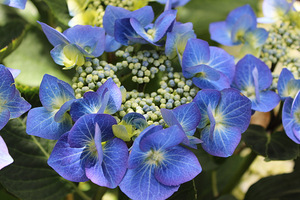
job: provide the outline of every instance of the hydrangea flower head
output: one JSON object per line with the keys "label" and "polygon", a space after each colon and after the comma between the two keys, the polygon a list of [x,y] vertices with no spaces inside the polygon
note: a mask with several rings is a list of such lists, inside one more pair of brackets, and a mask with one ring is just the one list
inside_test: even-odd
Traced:
{"label": "hydrangea flower head", "polygon": [[235,69],[234,57],[230,55],[222,49],[217,47],[209,47],[208,42],[198,39],[194,39],[190,38],[187,43],[182,57],[182,70],[184,78],[192,78],[193,83],[198,87],[202,89],[214,89],[221,90],[225,88],[229,88],[232,81],[234,75]]}
{"label": "hydrangea flower head", "polygon": [[291,12],[294,10],[293,5],[294,1],[291,3],[290,3],[285,0],[264,0],[263,3],[263,11],[264,17],[259,18],[256,20],[260,23],[273,23],[281,19],[290,12]]}
{"label": "hydrangea flower head", "polygon": [[272,83],[272,75],[270,70],[266,64],[257,58],[252,55],[248,54],[237,63],[236,67],[236,71],[234,80],[233,85],[252,101],[252,110],[263,112],[267,112],[271,110],[277,106],[280,101],[279,96],[275,92],[268,90]]}
{"label": "hydrangea flower head", "polygon": [[285,131],[288,137],[295,142],[295,143],[300,144],[300,93],[299,90],[294,99],[290,97],[287,97],[284,103],[282,114],[282,123]]}
{"label": "hydrangea flower head", "polygon": [[17,8],[21,9],[25,9],[26,4],[27,0],[0,0],[0,4],[2,4]]}
{"label": "hydrangea flower head", "polygon": [[241,138],[241,133],[245,132],[250,122],[251,114],[251,102],[248,98],[244,96],[236,89],[231,88],[229,89],[225,89],[221,91],[213,90],[200,90],[192,102],[195,102],[200,110],[201,114],[201,119],[198,128],[202,129],[200,138],[203,142],[202,143],[202,148],[210,154],[215,156],[226,157],[231,156],[239,143]]}
{"label": "hydrangea flower head", "polygon": [[73,27],[66,30],[62,33],[45,24],[46,23],[39,22],[45,34],[49,41],[54,47],[50,52],[53,59],[56,63],[66,67],[63,69],[69,69],[75,66],[82,66],[85,62],[85,57],[96,57],[100,56],[104,52],[105,46],[105,32],[102,28],[98,27],[94,27],[87,25],[78,25]]}
{"label": "hydrangea flower head", "polygon": [[112,127],[116,122],[115,118],[106,114],[90,114],[82,117],[78,120],[76,122],[70,131],[66,133],[59,139],[52,152],[48,161],[48,164],[63,177],[68,180],[76,182],[84,182],[90,180],[94,183],[104,187],[113,188],[117,187],[124,175],[127,168],[128,150],[125,142],[118,138],[115,138],[112,131]]}
{"label": "hydrangea flower head", "polygon": [[184,132],[177,126],[172,126],[164,130],[161,126],[156,126],[152,125],[144,130],[135,140],[130,153],[128,163],[128,169],[120,185],[120,189],[130,198],[135,200],[136,199],[160,200],[165,199],[172,195],[179,188],[180,184],[191,180],[201,172],[201,167],[196,156],[189,150],[179,145],[184,140],[185,136]]}
{"label": "hydrangea flower head", "polygon": [[71,105],[75,100],[74,92],[71,86],[65,82],[60,80],[55,77],[45,74],[41,83],[39,94],[42,107],[39,107],[31,109],[28,114],[26,131],[29,135],[33,135],[48,139],[52,139],[56,140],[64,133],[69,130],[72,126],[72,121],[70,116],[67,112],[70,108]]}
{"label": "hydrangea flower head", "polygon": [[288,69],[284,68],[283,68],[279,76],[277,87],[278,91],[278,93],[280,96],[282,100],[284,100],[289,97],[294,98],[300,89],[300,81],[299,79],[295,79],[294,76]]}
{"label": "hydrangea flower head", "polygon": [[268,36],[268,32],[262,28],[257,28],[257,23],[256,16],[253,10],[249,5],[244,5],[246,6],[239,7],[230,12],[225,21],[211,23],[209,27],[209,31],[211,35],[211,39],[221,44],[228,46],[238,45],[243,43],[244,44],[249,44],[255,48],[263,45],[266,40]]}

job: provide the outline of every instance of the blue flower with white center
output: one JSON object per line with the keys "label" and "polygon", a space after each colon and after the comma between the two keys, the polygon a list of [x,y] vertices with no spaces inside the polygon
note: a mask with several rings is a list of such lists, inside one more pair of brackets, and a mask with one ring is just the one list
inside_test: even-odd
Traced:
{"label": "blue flower with white center", "polygon": [[300,81],[299,79],[295,79],[294,76],[288,69],[284,68],[283,68],[279,76],[277,87],[278,91],[278,93],[280,96],[282,100],[284,100],[289,97],[294,98],[300,89]]}
{"label": "blue flower with white center", "polygon": [[39,107],[31,109],[28,114],[27,122],[26,131],[29,135],[33,135],[38,136],[43,138],[57,140],[64,133],[70,130],[72,126],[72,121],[70,115],[66,112],[70,109],[71,105],[75,100],[74,92],[72,88],[69,84],[50,75],[45,74],[40,86],[39,96],[43,107]]}
{"label": "blue flower with white center", "polygon": [[235,73],[235,68],[234,57],[230,55],[222,49],[217,47],[209,47],[208,42],[198,39],[194,39],[190,38],[187,43],[182,57],[182,70],[184,78],[192,78],[193,83],[198,87],[202,89],[214,89],[221,90],[225,88],[229,88]]}
{"label": "blue flower with white center", "polygon": [[272,75],[270,70],[266,64],[257,58],[252,55],[248,54],[237,63],[236,67],[236,71],[234,80],[233,85],[235,87],[251,100],[252,104],[251,109],[257,111],[264,112],[268,112],[277,106],[280,101],[280,97],[274,92],[267,89],[271,86],[272,82]]}
{"label": "blue flower with white center", "polygon": [[[6,68],[4,65],[0,64],[0,130],[7,124],[10,119],[17,118],[19,117],[26,112],[31,108],[31,106],[25,99],[20,96],[20,92],[16,89],[14,82],[14,78],[10,70],[11,69]],[[6,145],[4,141],[0,135],[0,169],[12,163],[14,161],[13,160],[9,153]]]}
{"label": "blue flower with white center", "polygon": [[167,36],[165,48],[165,52],[166,56],[170,59],[174,58],[177,55],[181,63],[183,53],[185,49],[188,39],[192,38],[196,38],[196,36],[193,29],[193,24],[191,23],[187,23],[183,24],[179,22],[176,22],[174,26],[172,31],[167,33]]}
{"label": "blue flower with white center", "polygon": [[98,113],[99,114],[103,113],[108,114],[114,114],[120,109],[122,101],[122,94],[120,89],[114,82],[110,77],[104,84],[100,86],[96,92],[89,91],[84,94],[83,98],[77,100],[71,105],[70,114],[73,120],[75,121],[77,120],[84,115],[89,114],[94,114]]}
{"label": "blue flower with white center", "polygon": [[288,137],[295,142],[295,143],[300,144],[300,94],[299,90],[294,99],[290,98],[292,97],[287,97],[285,101],[283,106],[282,117],[282,123],[285,131]]}
{"label": "blue flower with white center", "polygon": [[107,114],[90,114],[82,117],[76,122],[70,131],[66,133],[59,139],[52,152],[49,158],[48,163],[53,169],[65,179],[75,182],[84,182],[90,180],[97,185],[112,188],[117,187],[126,172],[128,157],[128,149],[126,143],[120,139],[114,137],[112,127],[116,122],[115,118]]}
{"label": "blue flower with white center", "polygon": [[142,199],[155,200],[161,200],[169,197],[179,188],[180,184],[191,180],[200,173],[202,169],[196,156],[189,150],[179,145],[183,141],[186,136],[182,129],[175,125],[165,129],[160,126],[151,126],[145,129],[135,140],[131,149],[128,162],[128,169],[120,185],[120,189],[130,198],[134,200]]}
{"label": "blue flower with white center", "polygon": [[259,18],[257,19],[258,23],[273,23],[283,18],[290,12],[294,11],[293,5],[294,1],[291,3],[290,3],[285,0],[264,0],[262,5],[264,17]]}
{"label": "blue flower with white center", "polygon": [[210,154],[215,156],[226,157],[231,156],[239,143],[241,138],[241,134],[246,131],[249,125],[251,116],[251,102],[248,98],[244,96],[236,89],[231,88],[229,89],[225,89],[221,91],[213,90],[203,90],[199,91],[193,101],[195,102],[200,110],[201,114],[201,119],[198,128],[202,129],[200,138],[203,142],[202,143],[202,148]]}
{"label": "blue flower with white center", "polygon": [[173,8],[183,6],[189,2],[191,0],[155,0],[158,2],[162,4],[166,4],[170,2],[171,3],[171,7]]}
{"label": "blue flower with white center", "polygon": [[262,46],[268,37],[268,33],[265,29],[261,28],[257,28],[256,16],[253,10],[249,5],[244,5],[246,6],[239,7],[230,12],[225,21],[211,23],[209,27],[209,31],[211,35],[211,39],[221,44],[228,46],[238,45],[244,43],[242,44],[247,44],[255,48]]}
{"label": "blue flower with white center", "polygon": [[25,9],[26,4],[27,0],[0,0],[0,4],[2,4],[17,8],[21,9]]}
{"label": "blue flower with white center", "polygon": [[97,27],[93,27],[89,25],[78,25],[73,27],[66,30],[62,33],[45,24],[46,23],[39,22],[45,34],[49,41],[54,47],[50,52],[52,57],[55,62],[59,65],[65,66],[64,70],[65,69],[70,69],[76,66],[82,66],[85,62],[85,57],[98,57],[103,54],[105,47],[105,32],[103,28]]}
{"label": "blue flower with white center", "polygon": [[162,108],[161,111],[163,118],[167,125],[170,126],[176,125],[184,131],[186,135],[186,139],[182,143],[192,148],[197,148],[196,144],[198,144],[202,142],[202,141],[197,138],[193,136],[199,123],[200,123],[201,116],[200,111],[196,103],[192,102],[193,103],[184,104],[179,106],[172,110],[170,110]]}
{"label": "blue flower with white center", "polygon": [[9,69],[5,67],[6,66],[0,64],[0,130],[5,126],[10,119],[18,118],[19,117],[26,112],[31,108],[31,106],[25,99],[20,96],[20,92],[16,89],[13,76]]}
{"label": "blue flower with white center", "polygon": [[132,137],[137,137],[148,125],[146,120],[144,116],[138,113],[133,112],[127,114],[123,117],[121,122],[116,125],[113,125],[112,129],[115,136],[123,140],[124,141],[130,141]]}

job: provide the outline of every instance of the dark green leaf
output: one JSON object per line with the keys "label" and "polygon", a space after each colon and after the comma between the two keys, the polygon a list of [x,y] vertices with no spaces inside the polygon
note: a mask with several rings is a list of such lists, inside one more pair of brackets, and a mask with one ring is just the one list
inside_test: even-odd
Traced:
{"label": "dark green leaf", "polygon": [[52,12],[52,13],[57,19],[58,20],[63,24],[67,26],[68,26],[68,23],[71,18],[69,14],[68,8],[65,0],[44,0],[44,1],[49,7]]}
{"label": "dark green leaf", "polygon": [[260,180],[256,183],[251,186],[246,194],[245,199],[246,200],[256,200],[260,199],[265,200],[288,200],[299,199],[300,195],[300,173],[298,172],[294,172],[294,173],[278,175],[274,176],[267,177]]}
{"label": "dark green leaf", "polygon": [[288,160],[296,158],[299,154],[299,145],[295,143],[287,137],[285,133],[283,132],[277,132],[270,134],[269,134],[265,131],[263,127],[256,125],[250,125],[247,131],[242,135],[245,142],[250,148],[258,154],[262,155],[262,156],[266,157],[267,160]]}
{"label": "dark green leaf", "polygon": [[22,40],[24,36],[28,26],[27,24],[20,20],[14,20],[16,21],[12,21],[5,25],[0,27],[0,36],[1,34],[0,41],[0,63],[1,63],[3,59],[7,56],[18,47]]}
{"label": "dark green leaf", "polygon": [[6,167],[0,171],[0,183],[10,192],[23,200],[36,200],[40,199],[45,200],[56,200],[61,198],[72,191],[71,186],[64,180],[51,168],[47,164],[47,156],[43,153],[34,140],[32,136],[27,135],[25,131],[25,126],[21,120],[22,119],[16,119],[10,121],[0,132],[8,147],[10,153],[14,160],[14,163]]}
{"label": "dark green leaf", "polygon": [[217,199],[218,200],[236,200],[236,198],[232,195],[224,195],[222,196]]}
{"label": "dark green leaf", "polygon": [[197,198],[197,192],[194,183],[193,179],[192,181],[187,182],[183,184],[181,184],[179,190],[172,195],[168,200],[181,200],[185,199],[192,200],[196,200]]}
{"label": "dark green leaf", "polygon": [[[21,71],[20,75],[16,78],[16,82],[24,85],[33,86],[39,86],[44,74],[49,74],[54,76],[65,81],[70,82],[70,78],[63,73],[62,67],[55,64],[50,54],[51,49],[53,48],[47,40],[43,32],[33,26],[27,33],[19,47],[8,56],[4,60],[5,66],[11,68],[20,69]],[[73,72],[69,70],[68,73]]]}
{"label": "dark green leaf", "polygon": [[32,106],[33,107],[38,107],[42,106],[39,99],[39,88],[37,87],[32,87],[16,83],[16,86],[17,88],[20,92],[22,97],[26,99]]}

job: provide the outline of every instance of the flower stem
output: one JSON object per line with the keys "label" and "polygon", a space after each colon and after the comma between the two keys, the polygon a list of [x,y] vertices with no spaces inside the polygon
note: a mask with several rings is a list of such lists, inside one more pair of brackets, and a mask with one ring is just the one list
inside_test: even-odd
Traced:
{"label": "flower stem", "polygon": [[212,189],[213,195],[214,197],[218,197],[219,195],[217,183],[217,172],[215,169],[214,172],[213,170],[211,174],[212,184]]}

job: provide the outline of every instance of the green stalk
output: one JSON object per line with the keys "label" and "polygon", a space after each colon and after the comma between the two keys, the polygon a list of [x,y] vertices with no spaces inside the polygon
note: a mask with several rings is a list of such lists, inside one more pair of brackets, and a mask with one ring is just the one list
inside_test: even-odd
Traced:
{"label": "green stalk", "polygon": [[235,187],[239,182],[241,178],[244,174],[249,168],[257,156],[257,154],[252,151],[251,152],[245,159],[241,165],[241,167],[239,169],[224,188],[221,192],[220,195],[222,195],[230,193]]}

